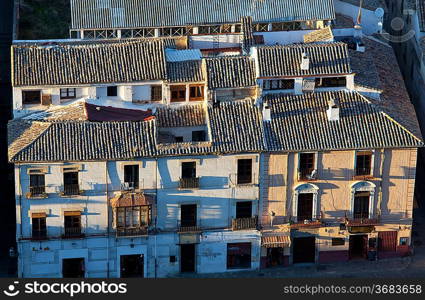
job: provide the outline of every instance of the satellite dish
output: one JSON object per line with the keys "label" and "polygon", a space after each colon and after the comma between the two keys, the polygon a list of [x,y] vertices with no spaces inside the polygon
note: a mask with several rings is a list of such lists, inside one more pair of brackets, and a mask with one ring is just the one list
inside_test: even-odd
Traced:
{"label": "satellite dish", "polygon": [[382,18],[384,16],[385,12],[383,8],[380,7],[376,9],[374,13],[375,13],[375,16],[379,17],[377,18]]}

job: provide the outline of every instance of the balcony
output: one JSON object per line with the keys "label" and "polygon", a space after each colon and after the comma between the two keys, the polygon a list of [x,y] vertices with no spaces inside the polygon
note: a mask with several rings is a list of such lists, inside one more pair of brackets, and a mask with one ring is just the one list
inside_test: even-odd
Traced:
{"label": "balcony", "polygon": [[121,227],[116,229],[116,236],[119,237],[129,237],[144,236],[148,235],[148,227]]}
{"label": "balcony", "polygon": [[185,221],[178,221],[177,224],[177,232],[180,233],[199,233],[202,231],[200,226],[197,224],[196,220],[189,220]]}
{"label": "balcony", "polygon": [[298,181],[302,182],[303,181],[309,182],[312,181],[316,181],[318,180],[317,175],[317,170],[315,169],[300,169],[298,172]]}
{"label": "balcony", "polygon": [[27,198],[46,198],[47,196],[47,195],[45,191],[45,186],[30,186],[29,189],[29,193],[27,193]]}
{"label": "balcony", "polygon": [[33,230],[32,233],[31,240],[38,241],[43,240],[47,240],[47,231],[45,230]]}
{"label": "balcony", "polygon": [[359,214],[355,214],[350,218],[346,216],[345,219],[346,226],[352,226],[350,227],[361,226],[368,226],[379,225],[380,223],[380,217],[369,217],[368,213],[361,213]]}
{"label": "balcony", "polygon": [[255,217],[247,218],[236,218],[232,220],[232,229],[233,231],[244,230],[257,229],[258,219],[258,218],[256,215]]}
{"label": "balcony", "polygon": [[84,237],[84,234],[82,232],[82,228],[80,227],[65,227],[64,229],[64,233],[62,236],[62,238],[67,239],[80,238]]}
{"label": "balcony", "polygon": [[371,173],[371,169],[369,168],[356,168],[355,171],[355,176],[353,176],[353,180],[369,180],[374,178],[372,174]]}
{"label": "balcony", "polygon": [[180,178],[179,185],[179,189],[198,189],[200,186],[199,181],[200,183],[200,178],[198,177],[195,177],[191,178]]}
{"label": "balcony", "polygon": [[82,194],[82,192],[79,187],[79,184],[67,184],[63,186],[63,190],[61,194],[61,196],[77,196]]}
{"label": "balcony", "polygon": [[310,215],[306,216],[297,216],[296,221],[292,220],[292,217],[290,220],[290,226],[292,229],[305,228],[317,228],[322,226],[323,224],[323,212],[320,212],[320,215],[314,216]]}

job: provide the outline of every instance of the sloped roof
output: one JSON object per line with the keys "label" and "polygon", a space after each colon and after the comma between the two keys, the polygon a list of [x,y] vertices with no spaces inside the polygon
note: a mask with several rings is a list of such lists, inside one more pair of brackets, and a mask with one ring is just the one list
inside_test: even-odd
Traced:
{"label": "sloped roof", "polygon": [[[352,72],[350,65],[348,50],[347,44],[339,42],[337,43],[297,44],[281,46],[282,45],[272,46],[263,46],[257,48],[258,55],[259,77],[307,76],[320,75],[348,74]],[[308,70],[301,70],[302,53],[308,54],[310,59],[310,65]]]}
{"label": "sloped roof", "polygon": [[195,105],[187,105],[175,107],[162,107],[158,108],[155,114],[157,121],[157,125],[160,127],[182,127],[199,126],[206,125],[207,121],[206,110],[203,104],[197,104]]}
{"label": "sloped roof", "polygon": [[34,86],[75,85],[99,83],[117,83],[167,79],[164,48],[166,43],[162,40],[140,41],[83,43],[59,43],[43,45],[39,43],[31,44],[16,44],[12,45],[13,86]]}
{"label": "sloped roof", "polygon": [[256,85],[256,76],[254,60],[246,56],[222,56],[224,57],[212,58],[206,58],[206,64],[208,79],[208,86],[210,89],[225,88],[250,87]]}
{"label": "sloped roof", "polygon": [[421,31],[425,31],[425,1],[423,0],[416,0],[417,5],[416,5],[419,17],[419,20]]}
{"label": "sloped roof", "polygon": [[349,50],[350,60],[351,65],[352,69],[355,74],[354,80],[356,86],[364,87],[378,91],[382,90],[378,72],[373,58],[370,51],[361,52],[354,50]]}
{"label": "sloped roof", "polygon": [[204,74],[202,67],[202,60],[191,60],[189,61],[171,62],[167,62],[167,72],[168,82],[172,83],[193,82],[201,82],[205,81]]}
{"label": "sloped roof", "polygon": [[[421,147],[423,144],[419,139],[373,104],[356,92],[342,91],[338,92],[328,92],[299,95],[293,95],[283,94],[266,96],[264,100],[271,106],[272,121],[265,123],[266,140],[270,151],[304,151],[350,149],[402,148],[407,147]],[[328,101],[331,99],[338,99],[340,104],[340,121],[329,121],[327,117]]]}
{"label": "sloped roof", "polygon": [[254,22],[277,21],[329,20],[335,17],[333,0],[210,0],[206,1],[192,0],[111,0],[107,1],[89,0],[71,0],[71,29],[121,28],[156,27],[167,27],[191,25],[231,23],[239,23],[242,17],[252,16]]}

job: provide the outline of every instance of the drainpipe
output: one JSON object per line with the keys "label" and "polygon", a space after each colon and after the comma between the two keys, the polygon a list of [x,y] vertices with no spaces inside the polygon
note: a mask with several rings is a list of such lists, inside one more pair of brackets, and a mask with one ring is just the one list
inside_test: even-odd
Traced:
{"label": "drainpipe", "polygon": [[381,180],[379,186],[378,202],[377,206],[377,210],[379,214],[380,217],[381,215],[382,195],[383,174],[383,170],[385,158],[386,157],[385,153],[385,149],[380,150],[382,151],[382,156],[381,154],[380,168],[379,173],[380,171]]}
{"label": "drainpipe", "polygon": [[21,278],[23,278],[24,272],[23,268],[24,268],[23,258],[19,256],[23,255],[21,241],[23,234],[22,224],[23,220],[22,213],[22,196],[21,175],[21,165],[17,164],[18,170],[17,168],[18,176],[18,182],[19,202],[19,215],[20,219],[19,232],[19,237],[17,243],[18,260],[20,267],[21,274]]}
{"label": "drainpipe", "polygon": [[158,212],[157,214],[158,208],[158,171],[158,158],[156,158],[155,161],[156,165],[155,172],[155,176],[156,180],[155,185],[156,189],[155,190],[155,214],[156,212],[155,219],[155,237],[154,256],[154,277],[157,278],[157,233],[158,235],[156,228],[157,230],[157,226]]}

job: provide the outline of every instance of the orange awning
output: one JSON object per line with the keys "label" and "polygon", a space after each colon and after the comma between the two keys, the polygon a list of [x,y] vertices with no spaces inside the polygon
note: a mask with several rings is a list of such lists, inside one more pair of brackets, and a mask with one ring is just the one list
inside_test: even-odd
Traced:
{"label": "orange awning", "polygon": [[263,236],[261,239],[261,243],[262,247],[269,248],[273,248],[286,247],[290,245],[290,240],[289,236],[285,235],[274,235],[270,236]]}
{"label": "orange awning", "polygon": [[31,217],[34,218],[46,218],[46,213],[44,212],[35,212],[37,213],[33,212],[35,213],[31,213]]}
{"label": "orange awning", "polygon": [[65,211],[64,214],[64,216],[79,216],[81,215],[81,211]]}

